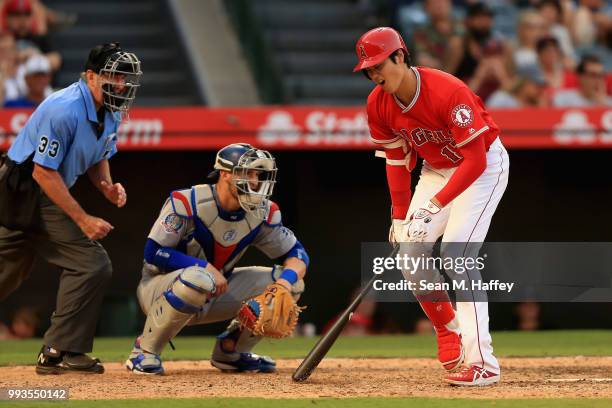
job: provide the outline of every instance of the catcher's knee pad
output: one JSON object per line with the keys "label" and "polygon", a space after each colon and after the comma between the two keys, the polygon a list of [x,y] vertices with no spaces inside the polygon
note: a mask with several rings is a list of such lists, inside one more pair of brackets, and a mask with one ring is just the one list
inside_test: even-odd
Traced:
{"label": "catcher's knee pad", "polygon": [[148,313],[141,341],[142,349],[155,354],[160,354],[165,346],[188,322],[192,315],[200,311],[210,293],[214,292],[215,284],[212,275],[202,267],[194,266],[184,269],[175,280],[172,287],[155,300]]}
{"label": "catcher's knee pad", "polygon": [[215,289],[215,282],[213,276],[203,268],[198,266],[193,266],[184,269],[179,275],[173,284],[170,290],[164,293],[164,295],[170,304],[176,309],[184,313],[198,313],[205,302],[207,298]]}

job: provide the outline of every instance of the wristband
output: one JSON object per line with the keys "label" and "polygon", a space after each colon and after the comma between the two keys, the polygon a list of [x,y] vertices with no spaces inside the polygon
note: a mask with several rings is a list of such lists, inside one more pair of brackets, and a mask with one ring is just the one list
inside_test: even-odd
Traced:
{"label": "wristband", "polygon": [[434,204],[432,200],[428,201],[424,208],[428,211],[433,214],[437,214],[441,209],[438,205]]}
{"label": "wristband", "polygon": [[292,285],[294,285],[298,280],[298,276],[296,272],[294,270],[290,269],[284,269],[279,278],[279,279],[283,279],[290,283]]}

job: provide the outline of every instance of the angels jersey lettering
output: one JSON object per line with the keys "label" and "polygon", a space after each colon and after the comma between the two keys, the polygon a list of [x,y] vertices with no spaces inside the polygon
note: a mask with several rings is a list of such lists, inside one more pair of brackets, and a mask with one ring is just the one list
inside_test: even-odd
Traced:
{"label": "angels jersey lettering", "polygon": [[[463,82],[449,74],[431,68],[411,67],[417,79],[416,95],[407,107],[394,95],[385,93],[379,85],[369,95],[367,105],[368,122],[372,141],[379,144],[388,144],[403,138],[414,151],[434,168],[448,168],[457,167],[463,159],[459,149],[478,137],[484,137],[487,150],[491,144],[498,136],[499,128],[486,110],[480,98],[473,93]],[[413,168],[416,161],[416,155],[411,155],[409,169]]]}

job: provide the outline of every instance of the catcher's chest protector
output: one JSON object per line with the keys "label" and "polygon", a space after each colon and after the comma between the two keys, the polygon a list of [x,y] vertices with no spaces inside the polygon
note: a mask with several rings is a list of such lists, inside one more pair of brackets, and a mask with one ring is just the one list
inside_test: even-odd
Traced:
{"label": "catcher's chest protector", "polygon": [[213,186],[205,184],[195,186],[189,189],[174,191],[171,196],[172,205],[175,212],[182,217],[189,218],[193,221],[193,238],[202,249],[205,259],[223,273],[231,270],[254,240],[262,227],[263,221],[250,214],[243,211],[228,212],[218,207],[214,194]]}

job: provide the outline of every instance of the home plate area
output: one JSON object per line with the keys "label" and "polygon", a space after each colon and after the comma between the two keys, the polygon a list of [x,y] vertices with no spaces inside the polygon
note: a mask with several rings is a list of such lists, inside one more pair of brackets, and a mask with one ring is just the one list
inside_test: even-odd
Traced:
{"label": "home plate area", "polygon": [[331,397],[335,398],[383,396],[388,397],[497,398],[612,398],[612,357],[579,357],[523,358],[500,358],[503,369],[501,383],[488,387],[454,387],[443,382],[444,373],[436,360],[420,358],[359,359],[341,358],[325,359],[306,382],[298,383],[292,382],[291,375],[301,361],[296,359],[278,360],[279,372],[272,374],[242,373],[238,374],[223,373],[210,366],[209,361],[165,361],[166,376],[147,376],[130,373],[120,363],[105,363],[106,371],[103,375],[66,374],[55,376],[37,376],[33,366],[12,366],[0,368],[1,387],[69,388],[70,399],[118,399],[228,397],[303,398]]}

